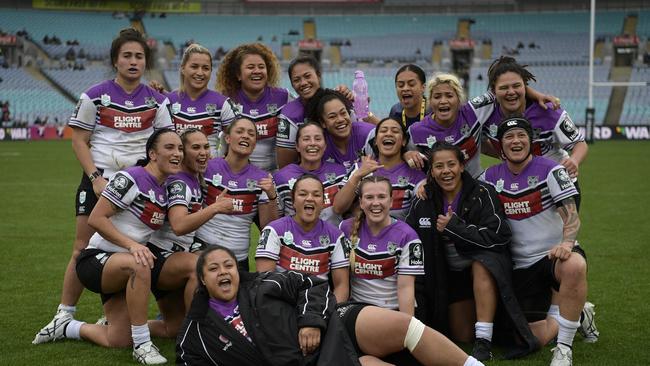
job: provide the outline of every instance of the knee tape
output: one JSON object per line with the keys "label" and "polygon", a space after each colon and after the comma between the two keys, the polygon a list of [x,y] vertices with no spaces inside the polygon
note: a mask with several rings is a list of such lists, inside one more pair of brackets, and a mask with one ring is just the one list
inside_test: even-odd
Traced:
{"label": "knee tape", "polygon": [[425,329],[425,325],[419,320],[414,317],[412,317],[410,321],[404,341],[404,346],[412,352],[415,348],[419,342]]}

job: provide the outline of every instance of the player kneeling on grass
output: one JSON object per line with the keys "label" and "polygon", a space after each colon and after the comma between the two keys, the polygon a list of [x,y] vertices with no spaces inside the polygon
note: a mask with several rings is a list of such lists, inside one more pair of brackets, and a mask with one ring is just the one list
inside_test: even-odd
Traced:
{"label": "player kneeling on grass", "polygon": [[566,169],[554,161],[530,154],[533,133],[530,123],[523,117],[506,118],[498,127],[497,137],[501,145],[505,162],[487,169],[480,178],[495,188],[513,232],[511,249],[514,266],[513,280],[517,297],[528,319],[532,331],[542,344],[547,344],[557,336],[557,345],[553,350],[552,366],[572,365],[572,344],[574,336],[581,324],[580,319],[587,295],[587,266],[585,253],[579,246],[575,245],[580,222],[574,199],[577,192]]}
{"label": "player kneeling on grass", "polygon": [[508,250],[512,234],[494,190],[489,185],[476,181],[466,169],[464,155],[459,147],[443,141],[433,145],[429,158],[431,164],[425,187],[427,199],[415,200],[407,218],[406,222],[417,231],[425,249],[425,276],[417,279],[416,289],[424,288],[416,292],[420,314],[435,328],[450,335],[453,340],[464,342],[476,341],[471,355],[482,361],[492,359],[491,349],[495,314],[500,300],[520,338],[525,344],[525,349],[517,350],[517,354],[528,353],[537,349],[539,344],[531,332],[520,308],[515,299],[511,276],[511,262]]}
{"label": "player kneeling on grass", "polygon": [[[423,365],[456,365],[477,366],[482,364],[466,354],[444,336],[404,313],[365,304],[349,303],[335,312],[336,300],[326,280],[292,271],[255,273],[237,272],[237,258],[230,250],[219,246],[211,246],[201,254],[197,263],[197,276],[201,282],[190,311],[177,340],[177,364],[190,365],[216,364],[230,366],[287,365],[388,365],[372,356],[381,356],[408,348]],[[356,354],[354,345],[361,354]]]}
{"label": "player kneeling on grass", "polygon": [[84,339],[105,347],[126,347],[133,344],[133,356],[136,361],[145,364],[161,364],[167,361],[151,341],[147,318],[152,269],[156,258],[145,244],[153,232],[162,226],[166,215],[167,195],[164,184],[168,176],[179,172],[183,155],[182,144],[178,135],[173,130],[156,130],[146,142],[146,158],[138,162],[137,166],[117,172],[110,180],[89,218],[89,224],[98,231],[90,240],[89,246],[82,251],[77,261],[76,271],[82,284],[91,291],[101,294],[108,325],[88,324],[73,319],[71,314],[61,317],[45,335],[42,330],[36,337],[34,344],[66,338]]}

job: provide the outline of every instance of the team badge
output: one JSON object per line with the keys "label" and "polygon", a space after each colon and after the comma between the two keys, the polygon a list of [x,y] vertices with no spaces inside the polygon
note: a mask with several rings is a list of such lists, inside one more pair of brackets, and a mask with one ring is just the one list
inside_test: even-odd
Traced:
{"label": "team badge", "polygon": [[181,110],[181,104],[177,102],[172,104],[171,109],[172,114],[178,114]]}
{"label": "team badge", "polygon": [[156,195],[153,189],[150,189],[148,192],[148,196],[150,200],[150,201],[155,202],[156,200]]}
{"label": "team badge", "polygon": [[216,114],[216,105],[217,104],[209,103],[205,105],[205,110],[208,115],[212,115]]}
{"label": "team badge", "polygon": [[410,246],[409,261],[409,265],[414,266],[424,265],[423,264],[423,260],[422,245],[419,243],[415,243]]}
{"label": "team badge", "polygon": [[454,136],[446,136],[445,139],[445,141],[451,144],[453,144],[455,140]]}
{"label": "team badge", "polygon": [[500,180],[497,180],[495,188],[496,191],[499,192],[503,191],[504,185],[504,180],[502,179],[498,179]]}
{"label": "team badge", "polygon": [[537,185],[539,179],[538,176],[528,176],[527,181],[529,187],[531,187]]}
{"label": "team badge", "polygon": [[278,109],[277,104],[267,104],[267,110],[270,114],[274,114],[276,113]]}
{"label": "team badge", "polygon": [[285,244],[290,245],[294,244],[294,240],[293,235],[290,231],[286,231],[283,235],[283,240]]}
{"label": "team badge", "polygon": [[148,108],[154,108],[157,104],[157,102],[155,98],[153,97],[146,97],[145,99],[145,103]]}
{"label": "team badge", "polygon": [[182,191],[182,187],[181,183],[174,183],[170,186],[169,191],[170,193],[175,194],[179,193]]}
{"label": "team badge", "polygon": [[497,136],[498,126],[494,124],[489,126],[489,132],[490,136],[495,137]]}
{"label": "team badge", "polygon": [[574,140],[579,134],[579,132],[575,125],[568,115],[565,115],[565,116],[560,126],[560,130],[571,140]]}
{"label": "team badge", "polygon": [[101,104],[105,106],[109,106],[111,103],[111,99],[110,95],[106,94],[102,94],[100,100],[101,100]]}
{"label": "team badge", "polygon": [[119,176],[117,176],[113,182],[113,185],[118,189],[123,189],[127,187],[128,183],[127,178],[121,175]]}
{"label": "team badge", "polygon": [[325,176],[326,176],[326,180],[330,183],[334,183],[336,180],[336,173],[326,173]]}
{"label": "team badge", "polygon": [[80,191],[79,196],[79,203],[82,204],[86,201],[86,192],[84,191]]}
{"label": "team badge", "polygon": [[223,176],[219,174],[214,174],[212,177],[212,183],[214,186],[218,186],[221,185]]}
{"label": "team badge", "polygon": [[404,186],[409,184],[409,178],[404,176],[398,176],[398,181],[397,179],[398,185]]}
{"label": "team badge", "polygon": [[259,114],[259,110],[257,109],[251,109],[249,112],[250,115],[253,116],[258,116]]}
{"label": "team badge", "polygon": [[397,251],[397,244],[389,241],[387,245],[387,249],[389,254],[391,255],[395,255]]}
{"label": "team badge", "polygon": [[296,178],[292,178],[288,180],[289,189],[293,189],[293,187],[297,180]]}
{"label": "team badge", "polygon": [[288,128],[288,122],[285,120],[281,120],[278,124],[278,133],[285,134]]}
{"label": "team badge", "polygon": [[232,103],[231,105],[234,113],[237,114],[241,114],[243,111],[243,106],[240,104],[236,103]]}
{"label": "team badge", "polygon": [[462,135],[469,135],[470,129],[468,124],[465,124],[461,127],[460,131]]}
{"label": "team badge", "polygon": [[254,190],[257,185],[257,181],[253,179],[247,179],[246,185],[248,190]]}
{"label": "team badge", "polygon": [[330,244],[330,240],[329,236],[325,235],[321,235],[319,238],[319,242],[321,246],[325,247],[329,245]]}
{"label": "team badge", "polygon": [[436,137],[431,135],[429,137],[428,136],[426,140],[428,148],[432,148],[433,146],[437,141]]}
{"label": "team badge", "polygon": [[482,94],[478,96],[474,97],[471,101],[473,104],[478,105],[482,104],[484,102]]}

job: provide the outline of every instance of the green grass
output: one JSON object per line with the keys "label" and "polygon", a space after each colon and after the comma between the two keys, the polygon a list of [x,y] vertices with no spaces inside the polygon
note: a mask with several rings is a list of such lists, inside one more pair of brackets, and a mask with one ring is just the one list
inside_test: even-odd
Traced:
{"label": "green grass", "polygon": [[[129,350],[108,350],[85,342],[69,341],[35,346],[30,343],[36,331],[50,320],[58,304],[64,268],[69,258],[74,231],[74,193],[80,177],[80,170],[68,142],[0,142],[0,198],[3,206],[0,212],[0,245],[4,253],[0,257],[0,334],[0,365],[66,364],[85,364],[102,365],[133,364]],[[581,168],[580,180],[583,192],[581,243],[587,250],[589,258],[589,299],[597,305],[597,323],[602,336],[597,344],[584,344],[576,337],[574,359],[577,365],[637,365],[650,364],[650,353],[645,350],[650,327],[650,270],[647,264],[648,252],[650,193],[645,189],[650,181],[650,142],[598,142],[591,147],[588,160]],[[94,322],[101,313],[99,297],[86,291],[78,306],[78,318]],[[489,364],[547,365],[551,357],[548,348],[519,361],[496,361]],[[172,340],[156,340],[164,355],[173,360],[174,348]],[[152,305],[151,314],[158,312]]]}

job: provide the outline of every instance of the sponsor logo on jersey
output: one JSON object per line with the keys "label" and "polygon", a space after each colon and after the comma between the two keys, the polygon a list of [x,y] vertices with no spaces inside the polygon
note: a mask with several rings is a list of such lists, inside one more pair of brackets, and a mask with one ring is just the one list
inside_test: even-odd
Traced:
{"label": "sponsor logo on jersey", "polygon": [[368,251],[371,252],[375,252],[376,250],[376,244],[371,243],[369,244],[368,245]]}
{"label": "sponsor logo on jersey", "polygon": [[113,179],[109,183],[106,188],[109,192],[116,196],[118,199],[122,199],[130,189],[134,183],[124,175],[121,173],[117,173]]}
{"label": "sponsor logo on jersey", "polygon": [[265,228],[260,234],[260,235],[257,248],[260,249],[265,249],[268,242],[270,236],[271,230],[270,228]]}
{"label": "sponsor logo on jersey", "polygon": [[105,265],[105,264],[109,257],[110,256],[105,253],[100,253],[95,256],[95,257],[98,262],[99,260],[99,262],[102,266]]}
{"label": "sponsor logo on jersey", "polygon": [[567,169],[562,168],[554,171],[553,170],[553,175],[561,189],[564,190],[571,188],[573,184],[569,175],[566,170]]}
{"label": "sponsor logo on jersey", "polygon": [[241,114],[243,110],[243,106],[241,104],[235,103],[231,103],[231,106],[234,113],[238,115],[239,114]]}
{"label": "sponsor logo on jersey", "polygon": [[273,114],[275,114],[276,113],[278,109],[277,104],[267,104],[267,109],[268,113]]}
{"label": "sponsor logo on jersey", "polygon": [[563,120],[560,125],[561,130],[566,136],[568,139],[573,140],[577,138],[579,134],[579,132],[575,125],[571,119],[568,115],[565,115]]}
{"label": "sponsor logo on jersey", "polygon": [[175,199],[182,199],[184,198],[185,184],[180,182],[174,182],[168,187],[169,197],[170,200]]}
{"label": "sponsor logo on jersey", "polygon": [[259,115],[259,110],[257,109],[251,109],[249,112],[249,113],[251,116],[255,116]]}
{"label": "sponsor logo on jersey", "polygon": [[454,136],[446,136],[445,139],[445,141],[451,144],[452,144],[456,141],[455,140]]}
{"label": "sponsor logo on jersey", "polygon": [[145,103],[148,108],[154,108],[157,104],[157,102],[155,98],[153,97],[145,97]]}
{"label": "sponsor logo on jersey", "polygon": [[325,235],[321,235],[319,238],[319,242],[321,246],[325,247],[329,245],[330,244],[330,240],[329,236]]}
{"label": "sponsor logo on jersey", "polygon": [[423,217],[419,218],[419,227],[422,228],[430,228],[431,226],[431,218],[427,217]]}
{"label": "sponsor logo on jersey", "polygon": [[513,215],[528,214],[532,212],[529,201],[516,201],[512,202],[504,202],[504,208],[506,215]]}
{"label": "sponsor logo on jersey", "polygon": [[86,199],[86,192],[84,191],[80,191],[79,196],[79,203],[81,204],[85,203]]}
{"label": "sponsor logo on jersey", "polygon": [[110,108],[100,109],[100,114],[99,123],[104,126],[111,128],[120,130],[128,133],[131,132],[141,131],[151,127],[155,118],[156,111],[152,109],[138,112],[126,113]]}
{"label": "sponsor logo on jersey", "polygon": [[234,180],[229,180],[228,183],[228,187],[230,187],[234,188],[238,187],[238,182]]}
{"label": "sponsor logo on jersey", "polygon": [[499,200],[503,203],[504,211],[508,219],[519,220],[525,219],[533,216],[543,211],[544,209],[542,205],[542,195],[541,191],[534,191],[530,193],[519,197],[509,197],[503,194],[499,194]]}
{"label": "sponsor logo on jersey", "polygon": [[102,105],[107,107],[108,106],[111,104],[111,99],[110,95],[106,94],[102,94],[100,98],[100,100]]}
{"label": "sponsor logo on jersey", "polygon": [[239,199],[233,198],[232,201],[233,207],[233,211],[238,212],[243,212],[244,210],[244,201],[243,199]]}
{"label": "sponsor logo on jersey", "polygon": [[349,256],[351,249],[351,244],[350,240],[346,237],[344,236],[341,240],[342,247],[344,252],[344,255],[346,259],[350,257]]}
{"label": "sponsor logo on jersey", "polygon": [[172,104],[171,109],[172,114],[178,114],[181,110],[181,104],[177,102]]}
{"label": "sponsor logo on jersey", "polygon": [[133,101],[127,100],[125,100],[125,106],[128,107],[133,107],[134,105]]}
{"label": "sponsor logo on jersey", "polygon": [[141,221],[154,230],[158,230],[163,224],[166,216],[166,212],[164,208],[154,203],[149,201],[145,201],[144,208],[143,213],[142,211]]}
{"label": "sponsor logo on jersey", "polygon": [[311,241],[307,239],[303,239],[301,242],[301,245],[306,248],[311,248],[312,246],[312,245]]}
{"label": "sponsor logo on jersey", "polygon": [[378,279],[388,277],[396,273],[396,259],[392,257],[370,260],[372,259],[367,259],[357,254],[353,270],[355,275],[364,279]]}
{"label": "sponsor logo on jersey", "polygon": [[429,135],[426,140],[428,148],[432,148],[433,146],[437,141],[436,137],[432,135]]}
{"label": "sponsor logo on jersey", "polygon": [[188,107],[187,106],[187,111],[188,113],[195,114],[196,112],[196,108],[192,106]]}
{"label": "sponsor logo on jersey", "polygon": [[517,191],[519,188],[518,182],[513,182],[512,184],[511,182],[510,189],[512,191]]}
{"label": "sponsor logo on jersey", "polygon": [[477,109],[484,106],[489,104],[492,103],[492,99],[488,97],[485,95],[480,95],[471,99],[471,103],[475,109]]}
{"label": "sponsor logo on jersey", "polygon": [[141,116],[113,116],[113,124],[115,128],[122,129],[141,129]]}
{"label": "sponsor logo on jersey", "polygon": [[531,187],[537,185],[538,181],[539,181],[539,177],[537,176],[528,176],[527,181],[529,187]]}
{"label": "sponsor logo on jersey", "polygon": [[[221,185],[223,177],[219,174],[214,174],[212,177],[212,183],[214,186],[218,186]],[[236,183],[235,186],[236,188]],[[230,184],[229,185],[230,187]]]}
{"label": "sponsor logo on jersey", "polygon": [[73,114],[73,117],[77,117],[79,110],[80,109],[82,104],[82,100],[79,100],[76,104]]}
{"label": "sponsor logo on jersey", "polygon": [[289,122],[285,120],[281,120],[278,122],[278,126],[277,137],[282,138],[288,139],[289,137],[289,131],[290,127],[289,126]]}
{"label": "sponsor logo on jersey", "polygon": [[419,266],[423,265],[423,259],[422,244],[420,243],[414,243],[410,245],[409,252],[409,265],[412,266]]}
{"label": "sponsor logo on jersey", "polygon": [[212,116],[212,115],[216,114],[217,109],[216,104],[211,103],[207,103],[205,106],[205,110],[207,114]]}

